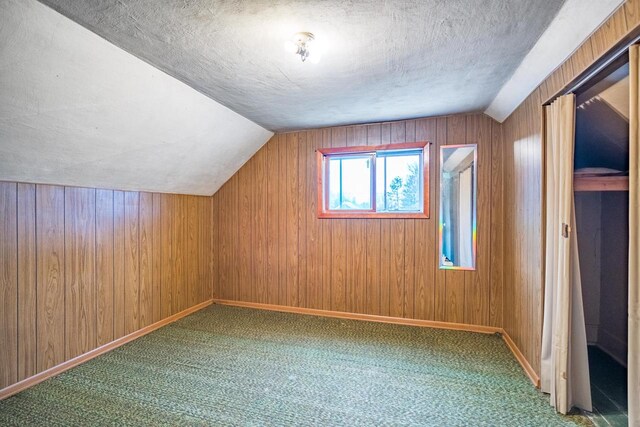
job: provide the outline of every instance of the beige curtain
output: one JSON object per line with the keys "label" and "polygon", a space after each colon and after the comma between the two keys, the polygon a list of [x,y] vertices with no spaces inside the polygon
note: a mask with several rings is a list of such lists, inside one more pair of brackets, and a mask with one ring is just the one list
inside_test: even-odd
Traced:
{"label": "beige curtain", "polygon": [[591,411],[591,401],[586,336],[582,298],[573,198],[573,169],[575,126],[575,96],[571,94],[559,98],[545,109],[547,130],[545,139],[546,189],[545,289],[541,365],[541,385],[544,392],[550,393],[551,404],[559,413],[567,413],[574,406]]}
{"label": "beige curtain", "polygon": [[630,426],[640,426],[640,270],[640,128],[640,49],[639,45],[632,45],[629,50],[630,72],[630,143],[629,200],[629,266],[628,333],[628,413]]}

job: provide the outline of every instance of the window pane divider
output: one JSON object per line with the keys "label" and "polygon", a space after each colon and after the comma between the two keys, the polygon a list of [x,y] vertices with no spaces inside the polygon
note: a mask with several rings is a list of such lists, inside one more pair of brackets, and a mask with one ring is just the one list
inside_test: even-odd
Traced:
{"label": "window pane divider", "polygon": [[[373,146],[358,146],[327,148],[316,149],[317,185],[317,204],[318,218],[409,218],[424,219],[429,218],[429,152],[430,142],[411,142],[407,143],[388,144]],[[377,211],[377,157],[384,158],[384,181],[383,198],[386,210],[388,206],[387,195],[387,157],[399,156],[403,155],[418,154],[421,161],[422,177],[418,184],[420,198],[419,202],[423,211]],[[343,158],[356,157],[369,158],[371,162],[370,173],[370,203],[371,209],[330,209],[329,200],[330,189],[329,184],[329,177],[330,169],[328,160],[332,158],[340,160],[339,176],[340,206],[343,202]],[[388,151],[388,155],[380,152]]]}

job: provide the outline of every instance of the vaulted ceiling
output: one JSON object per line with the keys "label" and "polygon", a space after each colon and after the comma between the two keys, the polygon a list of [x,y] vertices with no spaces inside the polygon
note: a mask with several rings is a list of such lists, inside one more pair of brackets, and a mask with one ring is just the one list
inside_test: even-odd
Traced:
{"label": "vaulted ceiling", "polygon": [[2,0],[0,4],[0,180],[175,193],[211,195],[267,141],[272,133],[119,48],[34,0]]}
{"label": "vaulted ceiling", "polygon": [[[505,82],[513,73],[564,4],[564,0],[405,0],[401,1],[357,0],[310,1],[294,0],[213,1],[209,0],[165,1],[149,0],[42,0],[48,5],[127,51],[157,67],[240,114],[270,130],[287,130],[485,110]],[[326,52],[319,64],[304,63],[283,49],[284,42],[296,31],[313,31],[318,41],[326,43]]]}
{"label": "vaulted ceiling", "polygon": [[[7,180],[195,194],[213,194],[276,131],[391,120],[484,110],[498,120],[502,120],[623,1],[617,0],[331,0],[313,2],[301,0],[188,0],[178,1],[130,0],[3,0],[0,9],[0,180]],[[320,64],[303,63],[282,46],[297,31],[311,31],[326,48]]]}

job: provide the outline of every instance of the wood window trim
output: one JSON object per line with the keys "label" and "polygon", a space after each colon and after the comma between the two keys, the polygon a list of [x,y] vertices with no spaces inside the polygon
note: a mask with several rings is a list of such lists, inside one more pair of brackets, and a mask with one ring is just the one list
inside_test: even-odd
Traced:
{"label": "wood window trim", "polygon": [[[317,190],[317,216],[321,219],[405,219],[429,219],[429,201],[430,197],[429,176],[430,169],[429,152],[430,142],[426,141],[416,142],[388,144],[369,146],[359,146],[328,148],[321,148],[316,150]],[[325,156],[330,155],[368,153],[374,153],[378,151],[401,150],[411,150],[409,149],[422,150],[423,162],[422,169],[423,179],[423,212],[398,212],[394,213],[382,212],[376,212],[375,181],[374,175],[371,188],[372,196],[372,210],[326,211],[324,195],[329,184],[324,178],[326,173],[325,168]],[[374,173],[376,157],[374,155],[372,173]]]}

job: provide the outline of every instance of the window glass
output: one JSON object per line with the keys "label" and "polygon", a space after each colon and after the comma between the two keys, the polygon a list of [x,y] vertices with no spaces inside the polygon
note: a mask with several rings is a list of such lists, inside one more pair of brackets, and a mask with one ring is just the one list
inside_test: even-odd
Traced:
{"label": "window glass", "polygon": [[391,154],[378,153],[377,162],[377,175],[376,190],[377,211],[385,211],[390,212],[394,211],[407,212],[413,211],[416,212],[421,210],[422,202],[422,183],[423,181],[421,163],[421,155],[418,153],[411,153],[401,154],[397,153]]}
{"label": "window glass", "polygon": [[427,174],[428,143],[402,143],[390,145],[318,149],[318,215],[322,218],[338,217],[345,218],[372,217],[379,218],[385,217],[404,218],[428,218]]}
{"label": "window glass", "polygon": [[334,210],[368,210],[372,209],[371,191],[371,178],[372,156],[346,156],[330,158],[329,163],[329,209]]}

